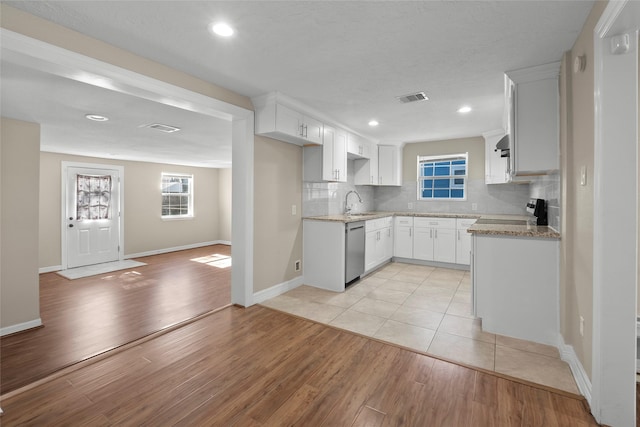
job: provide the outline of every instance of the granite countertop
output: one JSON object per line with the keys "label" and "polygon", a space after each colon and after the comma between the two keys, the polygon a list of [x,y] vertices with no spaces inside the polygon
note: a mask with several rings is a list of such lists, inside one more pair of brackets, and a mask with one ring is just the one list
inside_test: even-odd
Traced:
{"label": "granite countertop", "polygon": [[502,224],[498,223],[492,224],[473,224],[468,230],[469,233],[480,235],[511,236],[522,237],[543,238],[560,239],[560,234],[552,228],[547,226],[539,226],[531,224],[531,217],[524,215],[482,214],[452,213],[439,213],[435,212],[431,213],[403,212],[368,212],[364,213],[356,213],[352,215],[341,214],[336,215],[305,217],[304,220],[325,221],[348,223],[359,221],[363,221],[392,216],[427,217],[450,218],[473,219],[510,220],[521,220],[528,221],[528,224],[524,225]]}

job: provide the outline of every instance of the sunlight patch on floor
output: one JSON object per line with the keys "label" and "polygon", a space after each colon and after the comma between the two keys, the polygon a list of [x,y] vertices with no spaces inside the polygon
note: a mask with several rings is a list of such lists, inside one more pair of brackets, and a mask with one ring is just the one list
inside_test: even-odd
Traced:
{"label": "sunlight patch on floor", "polygon": [[212,255],[190,259],[192,261],[205,264],[222,269],[231,267],[232,263],[232,260],[230,256],[218,254],[212,254]]}

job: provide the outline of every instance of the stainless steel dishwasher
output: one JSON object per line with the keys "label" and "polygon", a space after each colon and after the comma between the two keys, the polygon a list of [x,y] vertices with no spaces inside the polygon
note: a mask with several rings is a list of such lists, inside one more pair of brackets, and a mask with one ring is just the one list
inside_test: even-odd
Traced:
{"label": "stainless steel dishwasher", "polygon": [[345,284],[353,281],[359,278],[364,273],[365,257],[365,221],[358,221],[345,224],[345,231],[346,235],[345,242]]}

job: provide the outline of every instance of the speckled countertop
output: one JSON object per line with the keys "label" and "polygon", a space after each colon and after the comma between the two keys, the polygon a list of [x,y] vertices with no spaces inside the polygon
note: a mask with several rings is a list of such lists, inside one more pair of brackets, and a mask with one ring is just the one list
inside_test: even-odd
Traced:
{"label": "speckled countertop", "polygon": [[304,220],[329,221],[347,223],[358,221],[363,221],[392,216],[429,217],[447,218],[480,219],[478,218],[497,220],[501,219],[508,220],[529,220],[528,225],[498,224],[474,224],[468,230],[469,233],[481,235],[512,236],[520,237],[543,238],[560,239],[560,234],[552,228],[547,226],[543,226],[531,225],[531,217],[520,215],[480,214],[448,213],[385,212],[368,212],[349,215],[336,215],[305,217]]}

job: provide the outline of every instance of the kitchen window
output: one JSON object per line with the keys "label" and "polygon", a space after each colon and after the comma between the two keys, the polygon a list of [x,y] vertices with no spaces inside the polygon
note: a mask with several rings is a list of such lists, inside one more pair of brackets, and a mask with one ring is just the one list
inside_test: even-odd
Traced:
{"label": "kitchen window", "polygon": [[193,217],[193,175],[187,175],[163,173],[161,185],[162,199],[162,205],[161,214],[163,219],[182,218],[189,218]]}
{"label": "kitchen window", "polygon": [[434,156],[418,156],[417,161],[417,177],[418,183],[417,190],[417,200],[466,200],[466,190],[468,159],[468,153],[461,154]]}

